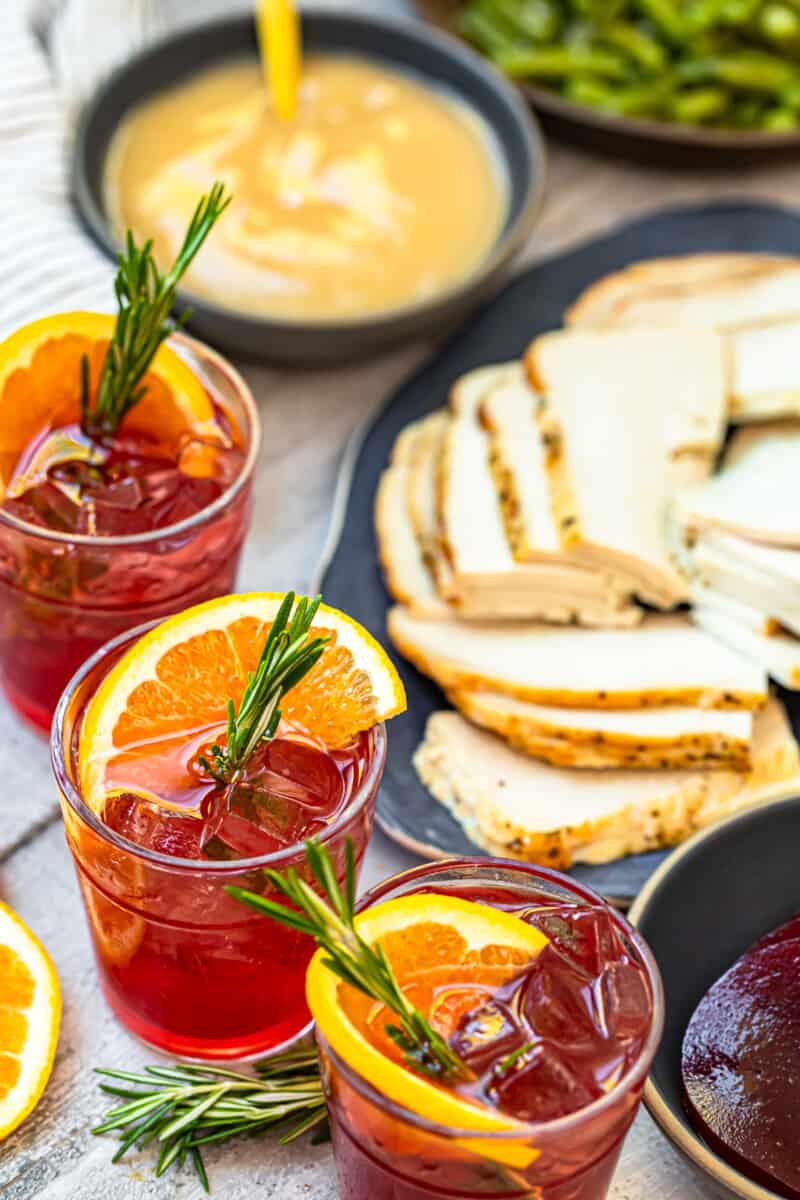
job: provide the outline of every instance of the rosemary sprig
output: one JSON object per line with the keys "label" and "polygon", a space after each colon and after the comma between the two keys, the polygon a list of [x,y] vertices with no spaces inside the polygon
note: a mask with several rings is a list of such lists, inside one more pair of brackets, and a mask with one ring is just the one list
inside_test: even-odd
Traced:
{"label": "rosemary sprig", "polygon": [[158,1147],[155,1175],[161,1176],[172,1164],[191,1160],[206,1192],[209,1186],[200,1147],[246,1133],[255,1133],[286,1122],[288,1128],[281,1138],[282,1145],[323,1122],[327,1113],[315,1048],[298,1047],[257,1064],[258,1077],[222,1068],[185,1065],[145,1067],[141,1073],[112,1070],[97,1070],[104,1079],[101,1090],[125,1101],[106,1113],[101,1123],[92,1130],[93,1134],[117,1133],[121,1143],[112,1160],[120,1161],[132,1148],[141,1149],[154,1142]]}
{"label": "rosemary sprig", "polygon": [[536,1044],[534,1041],[528,1041],[514,1050],[493,1067],[494,1075],[501,1076],[507,1074],[517,1063],[534,1049]]}
{"label": "rosemary sprig", "polygon": [[96,439],[114,435],[125,416],[142,398],[146,391],[141,382],[162,342],[188,318],[185,312],[176,322],[170,318],[178,284],[216,222],[231,201],[222,182],[216,182],[209,193],[201,198],[190,222],[183,244],[171,269],[165,275],[158,269],[152,251],[152,239],[138,247],[130,230],[127,235],[126,252],[120,254],[114,286],[118,307],[115,329],[102,367],[97,393],[93,403],[91,399],[88,358],[83,355],[81,367],[81,425],[87,435]]}
{"label": "rosemary sprig", "polygon": [[295,592],[288,592],[275,617],[254,673],[248,674],[248,681],[237,713],[233,700],[228,701],[227,741],[224,749],[216,742],[210,747],[210,757],[199,757],[200,765],[220,783],[231,785],[236,782],[243,768],[259,744],[274,737],[281,715],[279,705],[282,697],[298,683],[318,661],[329,638],[323,636],[309,637],[310,629],[321,602],[321,597],[298,599],[292,616]]}
{"label": "rosemary sprig", "polygon": [[399,1024],[386,1025],[386,1032],[401,1049],[409,1066],[437,1080],[449,1082],[468,1077],[470,1071],[445,1040],[402,992],[388,958],[380,945],[370,946],[355,930],[355,862],[352,842],[347,839],[345,889],[340,888],[329,853],[316,841],[306,841],[306,855],[309,866],[327,901],[320,896],[291,868],[283,875],[273,870],[264,872],[275,888],[293,904],[291,908],[238,887],[226,888],[230,895],[282,924],[312,937],[327,952],[326,965],[342,979],[368,996],[382,1003],[397,1016]]}

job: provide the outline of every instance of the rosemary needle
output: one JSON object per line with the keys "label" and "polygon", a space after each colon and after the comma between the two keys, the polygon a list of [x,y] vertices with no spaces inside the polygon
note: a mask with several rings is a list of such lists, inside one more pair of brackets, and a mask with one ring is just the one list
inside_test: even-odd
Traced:
{"label": "rosemary needle", "polygon": [[256,1077],[219,1067],[204,1067],[189,1065],[149,1066],[139,1073],[116,1070],[98,1070],[103,1091],[124,1101],[106,1113],[101,1123],[92,1130],[93,1134],[117,1133],[121,1142],[112,1160],[117,1163],[132,1149],[141,1149],[154,1143],[158,1146],[155,1174],[160,1177],[174,1163],[180,1165],[191,1159],[205,1191],[210,1191],[200,1148],[205,1145],[282,1125],[286,1126],[280,1143],[286,1143],[324,1122],[327,1113],[315,1048],[297,1047],[259,1063]]}
{"label": "rosemary needle", "polygon": [[201,198],[190,221],[182,246],[171,269],[163,274],[155,263],[151,239],[138,247],[130,230],[127,235],[125,252],[120,254],[114,286],[118,307],[116,323],[101,371],[96,395],[92,402],[88,359],[84,354],[81,364],[81,426],[87,435],[94,438],[112,437],[125,416],[142,398],[146,390],[141,382],[162,343],[190,315],[186,313],[176,322],[169,317],[175,302],[178,284],[215,224],[230,203],[223,183],[216,182],[209,193]]}
{"label": "rosemary needle", "polygon": [[310,637],[310,629],[321,602],[321,595],[311,599],[301,596],[292,612],[295,601],[295,592],[288,592],[274,619],[255,671],[250,674],[237,713],[233,700],[229,700],[226,745],[224,749],[216,743],[211,746],[210,755],[199,758],[200,764],[220,783],[234,784],[246,763],[260,744],[274,737],[281,715],[279,704],[283,696],[301,680],[318,661],[329,638],[322,636]]}
{"label": "rosemary needle", "polygon": [[[209,1190],[200,1147],[245,1133],[255,1133],[283,1123],[288,1126],[281,1140],[284,1144],[322,1123],[327,1113],[316,1050],[300,1046],[260,1063],[257,1078],[220,1067],[177,1066],[148,1066],[140,1073],[100,1069],[104,1091],[125,1101],[108,1112],[92,1133],[118,1133],[121,1142],[113,1161],[118,1161],[131,1149],[157,1143],[156,1176],[160,1176],[174,1163],[181,1165],[190,1157],[205,1189]],[[327,849],[315,841],[306,842],[306,857],[311,871],[325,897],[320,896],[291,869],[284,875],[266,869],[263,874],[296,908],[290,908],[240,888],[226,888],[230,895],[273,919],[314,938],[328,954],[327,965],[342,978],[395,1013],[399,1024],[386,1026],[387,1032],[401,1049],[410,1067],[439,1081],[448,1083],[469,1076],[469,1069],[402,992],[389,961],[379,945],[371,946],[355,931],[355,857],[352,841],[347,839],[344,889],[339,884]]]}
{"label": "rosemary needle", "polygon": [[306,860],[325,898],[321,896],[291,868],[284,875],[268,869],[263,872],[275,889],[290,902],[292,908],[238,887],[226,888],[230,895],[276,921],[311,937],[327,952],[326,965],[350,985],[386,1006],[398,1018],[398,1024],[386,1024],[386,1032],[401,1049],[409,1067],[438,1080],[450,1082],[467,1077],[470,1071],[446,1041],[403,993],[388,958],[379,944],[372,946],[360,937],[355,927],[355,862],[352,841],[348,839],[346,846],[345,890],[340,887],[329,853],[318,841],[306,841]]}

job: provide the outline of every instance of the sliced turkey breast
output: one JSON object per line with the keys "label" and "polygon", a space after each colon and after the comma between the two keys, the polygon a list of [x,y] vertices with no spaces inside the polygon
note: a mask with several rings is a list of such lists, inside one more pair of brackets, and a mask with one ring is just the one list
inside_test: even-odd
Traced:
{"label": "sliced turkey breast", "polygon": [[[768,575],[700,541],[691,552],[699,580],[710,589],[713,594],[726,596],[748,609],[765,615],[795,633],[800,633],[800,590],[783,586]],[[748,618],[744,623],[752,628],[753,620]],[[740,619],[733,612],[734,619]]]}
{"label": "sliced turkey breast", "polygon": [[727,646],[756,664],[772,678],[790,690],[800,690],[800,639],[789,634],[762,635],[758,634],[721,611],[710,606],[693,608],[692,617],[698,626]]}
{"label": "sliced turkey breast", "polygon": [[628,323],[648,323],[653,313],[663,319],[666,305],[678,306],[677,323],[680,323],[680,305],[688,296],[700,294],[708,305],[721,290],[725,295],[731,286],[765,281],[792,264],[792,260],[777,256],[735,253],[708,253],[643,260],[602,278],[584,290],[565,315],[565,325],[600,326]]}
{"label": "sliced turkey breast", "polygon": [[449,420],[449,414],[443,409],[420,422],[413,460],[409,467],[407,494],[409,514],[413,529],[419,543],[423,560],[435,576],[441,554],[438,530],[438,517],[436,495],[436,485],[439,461],[445,433]]}
{"label": "sliced turkey breast", "polygon": [[539,703],[574,708],[639,708],[671,704],[725,708],[757,708],[766,702],[766,681],[764,671],[696,628],[683,616],[647,615],[641,625],[631,630],[561,628],[529,623],[511,624],[424,620],[400,606],[390,611],[388,625],[390,637],[400,652],[446,690],[488,690]]}
{"label": "sliced turkey breast", "polygon": [[631,769],[677,768],[700,765],[706,768],[749,769],[753,715],[749,712],[677,707],[630,710],[567,709],[534,704],[491,691],[452,691],[448,697],[467,718],[505,738],[512,745],[526,753],[553,764],[579,768],[624,767]]}
{"label": "sliced turkey breast", "polygon": [[553,511],[546,464],[546,451],[537,415],[539,400],[520,371],[519,378],[491,387],[480,407],[481,421],[489,433],[489,457],[508,542],[517,561],[564,561],[566,557]]}
{"label": "sliced turkey breast", "polygon": [[728,401],[731,420],[735,422],[750,422],[785,416],[800,415],[800,317],[791,320],[739,330],[728,335],[731,364],[731,375]]}
{"label": "sliced turkey breast", "polygon": [[711,528],[722,530],[748,540],[766,545],[800,548],[800,422],[781,422],[749,426],[736,432],[730,442],[720,471],[705,482],[683,490],[677,498],[678,517],[689,532]]}
{"label": "sliced turkey breast", "polygon": [[570,562],[565,555],[554,554],[551,561],[521,565],[514,560],[506,533],[489,459],[489,438],[478,417],[482,400],[494,386],[523,383],[523,372],[520,363],[474,371],[455,385],[451,404],[452,416],[444,432],[438,467],[438,527],[445,567],[435,570],[440,592],[467,617],[522,618],[614,626],[635,624],[641,617],[640,609],[628,602],[631,582],[619,583],[607,573],[594,571],[590,566]]}
{"label": "sliced turkey breast", "polygon": [[703,329],[728,330],[800,317],[800,260],[765,256],[734,256],[724,255],[681,258],[643,262],[598,282],[581,296],[566,316],[570,325],[656,326],[673,325],[692,331]]}
{"label": "sliced turkey breast", "polygon": [[708,528],[700,531],[694,539],[694,545],[712,549],[722,554],[730,561],[742,564],[767,576],[778,586],[789,588],[800,588],[800,550],[762,545],[719,529]]}
{"label": "sliced turkey breast", "polygon": [[433,577],[426,564],[410,518],[408,506],[408,465],[395,465],[383,472],[376,495],[375,522],[379,556],[387,589],[395,600],[408,606],[416,612],[428,615],[447,616],[448,608],[437,592]]}
{"label": "sliced turkey breast", "polygon": [[455,815],[470,838],[490,853],[566,869],[574,862],[599,863],[677,843],[711,821],[789,789],[800,771],[799,752],[781,705],[774,700],[755,719],[752,770],[748,773],[694,770],[648,772],[617,770],[591,772],[550,767],[514,750],[493,734],[479,729],[454,712],[436,712],[428,720],[425,737],[413,760],[420,779],[433,796]]}
{"label": "sliced turkey breast", "polygon": [[531,381],[546,403],[538,418],[548,453],[547,464],[553,509],[562,542],[573,558],[635,578],[638,596],[657,607],[669,608],[686,599],[686,583],[670,559],[666,530],[668,509],[676,490],[690,477],[706,478],[724,430],[724,396],[722,359],[717,335],[651,331],[605,332],[576,330],[546,335],[535,340],[526,357]]}
{"label": "sliced turkey breast", "polygon": [[702,583],[692,582],[689,602],[696,607],[707,607],[716,609],[753,632],[765,636],[772,636],[783,631],[780,621],[760,610]]}

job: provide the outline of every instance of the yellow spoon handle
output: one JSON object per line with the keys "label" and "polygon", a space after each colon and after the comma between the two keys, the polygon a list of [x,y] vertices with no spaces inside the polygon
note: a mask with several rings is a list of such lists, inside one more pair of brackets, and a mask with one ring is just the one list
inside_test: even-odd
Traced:
{"label": "yellow spoon handle", "polygon": [[277,115],[286,120],[293,118],[296,112],[301,65],[301,36],[299,15],[294,0],[258,0],[257,21],[262,60],[268,89]]}

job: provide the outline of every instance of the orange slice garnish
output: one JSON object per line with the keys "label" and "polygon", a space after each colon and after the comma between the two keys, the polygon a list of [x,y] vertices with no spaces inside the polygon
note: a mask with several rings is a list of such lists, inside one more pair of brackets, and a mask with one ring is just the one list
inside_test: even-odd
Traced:
{"label": "orange slice garnish", "polygon": [[[200,730],[216,738],[226,727],[228,697],[238,708],[250,672],[254,671],[269,630],[284,597],[273,592],[228,596],[202,604],[164,622],[138,641],[112,669],[87,707],[80,736],[79,777],[85,802],[101,816],[108,796],[126,790],[146,795],[165,808],[176,770],[186,771],[174,751]],[[309,635],[327,634],[330,638],[317,665],[282,699],[282,714],[332,747],[346,745],[354,736],[405,709],[405,694],[399,675],[383,649],[362,626],[337,610],[322,604]]]}
{"label": "orange slice garnish", "polygon": [[[445,1037],[453,1033],[464,1015],[482,1004],[496,988],[521,973],[549,941],[544,934],[511,913],[449,895],[422,892],[391,900],[364,911],[356,919],[357,932],[371,944],[380,943],[406,996]],[[307,978],[307,1002],[320,1031],[337,1055],[364,1079],[373,1082],[387,1098],[419,1116],[456,1130],[491,1134],[521,1132],[520,1140],[470,1138],[469,1148],[504,1164],[525,1169],[538,1155],[522,1134],[523,1127],[513,1118],[408,1069],[400,1051],[385,1033],[385,1024],[397,1023],[393,1013],[342,981],[326,964],[327,952],[319,950],[312,961]]]}
{"label": "orange slice garnish", "polygon": [[10,908],[0,902],[0,1141],[12,1132],[34,1108],[43,1092],[52,1069],[60,1024],[61,1004],[60,989],[55,968],[41,944]]}
{"label": "orange slice garnish", "polygon": [[[107,313],[69,312],[43,318],[20,328],[0,344],[0,501],[22,454],[40,434],[76,423],[80,417],[81,365],[83,355],[87,355],[90,363],[90,390],[94,395],[116,319]],[[187,436],[219,442],[220,435],[211,400],[201,380],[175,351],[165,343],[158,351],[144,380],[145,396],[125,417],[125,429],[153,434],[163,443],[177,445]]]}

